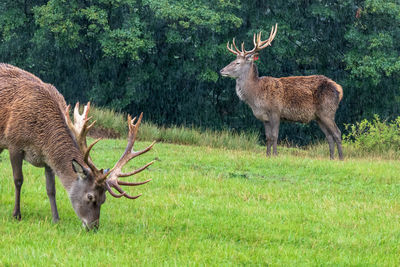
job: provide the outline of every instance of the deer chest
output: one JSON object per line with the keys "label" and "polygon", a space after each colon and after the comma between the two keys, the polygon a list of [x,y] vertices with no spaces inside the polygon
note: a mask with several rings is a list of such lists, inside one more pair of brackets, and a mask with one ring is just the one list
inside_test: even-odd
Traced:
{"label": "deer chest", "polygon": [[266,109],[259,106],[254,103],[253,104],[249,104],[249,105],[251,108],[254,116],[259,120],[265,122],[265,121],[269,121],[269,111]]}

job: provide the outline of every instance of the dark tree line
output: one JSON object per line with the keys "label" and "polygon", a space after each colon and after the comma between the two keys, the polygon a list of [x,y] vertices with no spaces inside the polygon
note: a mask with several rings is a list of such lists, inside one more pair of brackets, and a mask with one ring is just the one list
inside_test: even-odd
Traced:
{"label": "dark tree line", "polygon": [[[272,25],[278,23],[279,29],[272,46],[262,52],[258,62],[260,75],[277,76],[323,74],[340,83],[344,89],[344,97],[337,114],[338,127],[378,114],[383,118],[392,119],[400,115],[400,3],[396,0],[256,0],[96,0],[0,0],[0,61],[12,64],[32,72],[47,82],[53,83],[69,102],[92,100],[96,104],[135,114],[143,110],[147,119],[159,124],[192,125],[216,129],[227,128],[239,130],[250,129],[261,129],[262,125],[253,117],[249,108],[237,99],[234,80],[220,78],[218,71],[234,58],[226,49],[226,42],[236,36],[236,40],[244,40],[247,48],[251,49],[253,32],[262,31],[267,35]],[[322,135],[315,125],[284,124],[281,130],[281,136],[302,145]]]}

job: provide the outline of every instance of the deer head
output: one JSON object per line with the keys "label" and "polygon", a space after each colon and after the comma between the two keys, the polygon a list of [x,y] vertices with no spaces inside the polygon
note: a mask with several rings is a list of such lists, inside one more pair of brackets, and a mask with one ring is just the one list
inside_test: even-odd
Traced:
{"label": "deer head", "polygon": [[[72,162],[73,168],[77,176],[77,180],[73,183],[69,192],[71,203],[76,213],[87,229],[97,228],[99,224],[100,211],[101,205],[105,202],[106,198],[105,194],[107,190],[112,196],[117,198],[124,197],[131,199],[136,199],[141,195],[132,196],[126,193],[121,186],[136,186],[144,184],[150,181],[138,182],[127,182],[119,180],[119,178],[131,176],[144,170],[155,162],[152,161],[140,168],[128,173],[122,173],[122,167],[135,157],[147,152],[152,148],[155,142],[146,148],[140,151],[133,151],[133,147],[143,115],[143,112],[136,122],[136,117],[132,119],[130,115],[128,117],[128,124],[129,130],[128,143],[124,153],[119,160],[111,170],[107,171],[97,168],[94,164],[90,156],[90,152],[93,147],[100,139],[95,140],[89,147],[87,146],[86,135],[95,122],[89,124],[88,114],[90,109],[90,101],[84,108],[83,114],[79,114],[79,103],[76,104],[74,112],[74,124],[69,117],[69,110],[70,106],[66,107],[65,116],[68,125],[75,137],[81,151],[84,155],[84,165],[74,160]],[[113,192],[114,188],[118,193]]]}
{"label": "deer head", "polygon": [[244,47],[243,41],[241,45],[241,50],[238,49],[235,43],[235,38],[233,38],[232,44],[227,43],[227,48],[229,51],[237,56],[236,59],[229,64],[220,71],[221,75],[225,77],[238,78],[243,74],[247,73],[254,60],[255,56],[257,55],[259,51],[271,45],[271,43],[275,37],[277,30],[277,24],[273,27],[272,27],[269,38],[267,40],[261,41],[261,32],[253,35],[253,39],[254,47],[252,50],[246,51]]}

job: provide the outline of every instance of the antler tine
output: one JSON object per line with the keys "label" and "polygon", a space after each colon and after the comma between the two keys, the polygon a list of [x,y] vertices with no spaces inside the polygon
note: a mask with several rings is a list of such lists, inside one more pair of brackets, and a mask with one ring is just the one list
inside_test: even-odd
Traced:
{"label": "antler tine", "polygon": [[92,170],[92,171],[99,172],[100,172],[93,163],[91,159],[90,160],[90,155],[89,155],[91,150],[95,144],[99,142],[102,138],[97,138],[86,150],[84,156],[84,160]]}
{"label": "antler tine", "polygon": [[[235,43],[235,38],[233,38],[232,43],[233,44],[229,47],[229,40],[227,44],[227,49],[231,52],[236,55],[240,55],[242,54],[242,50],[241,52],[237,47]],[[235,50],[232,49],[232,45],[234,45],[233,46]]]}
{"label": "antler tine", "polygon": [[92,128],[96,121],[92,122],[89,126],[88,124],[89,120],[93,117],[88,117],[89,112],[90,108],[90,102],[86,103],[88,104],[84,106],[84,109],[82,115],[79,112],[79,103],[78,101],[74,109],[74,120],[75,126],[78,131],[79,135],[79,139],[86,139],[86,136],[89,130]]}
{"label": "antler tine", "polygon": [[261,41],[261,31],[260,33],[258,41],[258,46],[260,50],[270,45],[273,40],[274,39],[277,32],[278,23],[277,25],[277,22],[275,26],[276,27],[272,26],[269,38],[267,40],[263,41]]}
{"label": "antler tine", "polygon": [[[141,196],[142,194],[137,195],[135,196],[131,196],[126,193],[118,184],[110,184],[106,183],[106,188],[108,191],[113,197],[120,198],[123,196],[127,197],[129,199],[135,199]],[[120,194],[116,194],[115,191],[114,193],[111,187],[115,188]]]}
{"label": "antler tine", "polygon": [[227,43],[227,49],[232,53],[236,55],[238,55],[238,52],[232,49],[232,44],[229,48],[229,40]]}
{"label": "antler tine", "polygon": [[64,114],[67,124],[70,130],[72,130],[75,136],[75,128],[70,116],[70,109],[71,105],[69,104],[65,109]]}
{"label": "antler tine", "polygon": [[114,197],[117,198],[121,198],[121,197],[125,195],[122,193],[118,194],[114,193],[109,184],[107,183],[105,183],[106,188],[109,193]]}
{"label": "antler tine", "polygon": [[74,122],[72,123],[69,113],[70,109],[70,105],[68,105],[65,111],[65,115],[67,124],[70,129],[73,133],[75,137],[78,144],[80,150],[84,155],[84,160],[87,165],[91,168],[93,172],[102,172],[96,168],[90,157],[90,152],[93,147],[100,139],[98,139],[92,143],[88,148],[87,146],[87,142],[86,138],[89,131],[94,125],[96,121],[89,124],[90,117],[88,116],[90,108],[90,101],[85,106],[82,114],[79,113],[79,102],[77,102],[74,108],[73,117],[74,115]]}
{"label": "antler tine", "polygon": [[244,52],[244,56],[245,56],[256,53],[257,52],[261,50],[270,45],[273,40],[274,39],[277,32],[277,24],[274,26],[276,27],[272,26],[272,27],[269,38],[267,40],[263,41],[261,41],[261,37],[262,33],[261,31],[258,33],[253,35],[253,39],[254,47],[252,50],[248,51],[243,50]]}
{"label": "antler tine", "polygon": [[148,180],[141,182],[130,182],[118,181],[118,185],[134,186],[137,186],[145,184],[151,181],[153,179],[148,179]]}
{"label": "antler tine", "polygon": [[[272,27],[269,38],[265,41],[261,41],[261,32],[260,32],[256,35],[255,33],[253,36],[253,41],[254,47],[252,50],[246,51],[244,47],[244,43],[241,44],[241,47],[242,51],[239,50],[236,46],[235,42],[235,38],[233,38],[232,43],[233,44],[229,47],[229,40],[227,43],[227,49],[231,52],[236,55],[246,56],[252,54],[261,50],[270,45],[274,38],[275,38],[277,31],[278,24],[276,23],[275,28],[273,25]],[[232,45],[235,49],[236,51],[233,50]]]}
{"label": "antler tine", "polygon": [[88,117],[89,112],[90,108],[90,102],[86,103],[88,104],[84,106],[84,109],[82,115],[79,112],[79,102],[77,102],[74,108],[74,120],[73,124],[69,115],[70,107],[70,105],[68,105],[65,111],[65,116],[67,124],[70,129],[73,133],[76,138],[79,147],[83,154],[85,152],[87,148],[86,136],[89,131],[94,125],[96,121],[92,122],[89,126],[88,124],[91,117]]}
{"label": "antler tine", "polygon": [[252,53],[256,52],[257,47],[256,38],[256,34],[253,34],[253,42],[254,46],[252,50],[247,51],[243,49],[244,52],[244,56],[251,54],[254,54]]}
{"label": "antler tine", "polygon": [[242,54],[242,50],[241,52],[237,47],[235,43],[235,38],[233,38],[232,42],[235,49],[236,50],[238,55]]}
{"label": "antler tine", "polygon": [[[140,124],[143,117],[143,113],[142,112],[136,122],[136,117],[132,119],[130,115],[128,115],[128,126],[129,130],[127,146],[123,154],[113,168],[101,178],[98,179],[97,183],[101,183],[105,181],[107,190],[109,191],[111,195],[118,198],[124,196],[130,199],[135,199],[141,195],[133,196],[129,195],[122,189],[120,185],[131,186],[136,186],[144,184],[152,180],[150,179],[143,182],[129,182],[119,181],[118,178],[131,176],[140,172],[144,170],[149,166],[155,162],[152,161],[141,167],[131,172],[126,173],[122,173],[123,166],[127,164],[130,160],[148,151],[152,148],[155,143],[154,142],[144,149],[140,151],[133,151],[133,146],[135,142]],[[113,188],[121,194],[117,194],[111,190]]]}
{"label": "antler tine", "polygon": [[[141,171],[145,170],[148,166],[152,165],[155,161],[154,160],[150,162],[140,168],[137,169],[131,172],[127,173],[122,173],[118,174],[118,177],[126,177],[134,175],[141,172]],[[155,143],[154,141],[152,145]]]}
{"label": "antler tine", "polygon": [[77,102],[74,109],[74,121],[77,127],[82,128],[84,124],[88,117],[88,115],[90,108],[90,102],[86,103],[88,104],[84,106],[84,109],[82,115],[79,112],[79,102]]}

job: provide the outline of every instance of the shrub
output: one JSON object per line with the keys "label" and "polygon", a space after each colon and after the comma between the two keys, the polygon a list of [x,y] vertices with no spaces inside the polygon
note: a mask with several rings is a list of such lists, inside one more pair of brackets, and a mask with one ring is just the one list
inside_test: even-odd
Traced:
{"label": "shrub", "polygon": [[389,122],[385,121],[381,121],[380,117],[376,114],[373,119],[369,121],[365,119],[355,124],[348,124],[344,126],[349,133],[343,136],[344,141],[349,143],[353,145],[358,149],[369,152],[385,153],[389,151],[398,151],[400,148],[400,116],[395,120]]}

